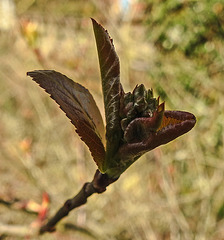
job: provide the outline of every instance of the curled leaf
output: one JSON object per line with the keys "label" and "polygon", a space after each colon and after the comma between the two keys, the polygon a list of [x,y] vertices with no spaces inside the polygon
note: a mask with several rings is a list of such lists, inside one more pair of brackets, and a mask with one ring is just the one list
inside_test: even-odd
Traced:
{"label": "curled leaf", "polygon": [[144,140],[145,139],[154,132],[158,131],[157,130],[160,126],[163,119],[164,111],[164,103],[162,103],[162,104],[158,106],[157,111],[154,112],[152,117],[146,117],[136,118],[129,124],[124,133],[124,140],[129,143],[139,142]]}
{"label": "curled leaf", "polygon": [[89,148],[94,159],[100,169],[102,169],[103,163],[105,158],[104,139],[105,132],[102,118],[98,108],[92,96],[88,90],[81,85],[73,81],[64,75],[58,72],[51,70],[38,70],[36,71],[28,72],[27,75],[29,76],[50,94],[51,98],[55,100],[66,114],[76,128],[76,131]]}
{"label": "curled leaf", "polygon": [[181,111],[164,111],[162,122],[159,128],[155,132],[149,131],[147,136],[143,137],[140,141],[132,143],[127,143],[122,146],[121,147],[119,152],[121,159],[126,159],[126,161],[132,159],[133,162],[143,154],[161,145],[165,144],[186,133],[192,129],[196,123],[196,119],[194,115],[190,113]]}

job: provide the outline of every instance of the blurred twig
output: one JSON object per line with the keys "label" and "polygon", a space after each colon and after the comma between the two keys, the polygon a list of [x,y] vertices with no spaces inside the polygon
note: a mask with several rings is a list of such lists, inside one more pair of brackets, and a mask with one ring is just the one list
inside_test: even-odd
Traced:
{"label": "blurred twig", "polygon": [[[18,236],[16,237],[20,236],[23,237],[21,236],[26,236],[30,235],[31,231],[30,227],[28,226],[16,225],[12,226],[14,225],[8,225],[0,223],[0,235],[9,235]],[[31,234],[34,235],[34,234],[35,233]]]}

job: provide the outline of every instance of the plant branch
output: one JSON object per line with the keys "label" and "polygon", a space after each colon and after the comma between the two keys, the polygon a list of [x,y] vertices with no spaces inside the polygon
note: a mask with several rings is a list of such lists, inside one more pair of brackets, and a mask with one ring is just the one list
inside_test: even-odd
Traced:
{"label": "plant branch", "polygon": [[68,199],[64,204],[48,222],[40,228],[40,234],[42,234],[46,232],[51,232],[55,231],[55,227],[58,222],[63,218],[68,215],[70,211],[82,205],[86,204],[88,196],[89,197],[95,193],[102,193],[106,191],[106,187],[117,180],[119,178],[113,179],[109,178],[107,174],[103,174],[97,169],[93,179],[92,182],[88,182],[84,184],[81,190],[72,199]]}

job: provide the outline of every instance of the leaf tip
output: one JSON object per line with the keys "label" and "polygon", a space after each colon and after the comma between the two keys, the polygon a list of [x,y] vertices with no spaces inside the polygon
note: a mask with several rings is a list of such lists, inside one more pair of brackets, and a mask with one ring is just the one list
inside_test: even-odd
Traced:
{"label": "leaf tip", "polygon": [[96,20],[94,18],[90,17],[90,18],[93,23],[96,23]]}
{"label": "leaf tip", "polygon": [[31,71],[26,73],[27,76],[31,76],[33,72]]}
{"label": "leaf tip", "polygon": [[95,19],[91,17],[90,20],[91,18],[92,24],[94,29],[98,26],[102,27]]}
{"label": "leaf tip", "polygon": [[158,106],[157,110],[159,114],[160,113],[164,112],[165,108],[165,102],[163,102]]}
{"label": "leaf tip", "polygon": [[26,73],[26,75],[32,78],[34,78],[36,75],[38,71],[36,70],[32,71],[30,71]]}

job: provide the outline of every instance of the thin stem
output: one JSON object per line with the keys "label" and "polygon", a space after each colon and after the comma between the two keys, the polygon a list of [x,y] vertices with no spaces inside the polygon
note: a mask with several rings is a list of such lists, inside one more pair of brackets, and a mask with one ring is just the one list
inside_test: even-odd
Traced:
{"label": "thin stem", "polygon": [[68,215],[71,210],[80,206],[86,204],[88,196],[89,197],[95,193],[102,193],[106,191],[106,187],[117,180],[119,178],[113,179],[109,178],[107,174],[103,174],[98,170],[97,170],[92,181],[93,182],[89,182],[85,183],[79,193],[72,198],[73,199],[68,199],[64,204],[48,222],[40,228],[40,234],[42,234],[46,232],[50,232],[55,231],[55,227],[58,222],[63,218]]}

